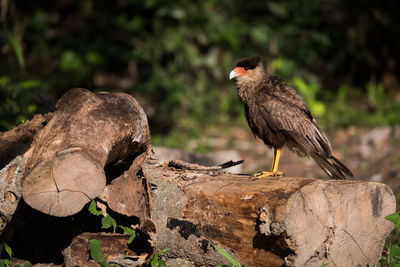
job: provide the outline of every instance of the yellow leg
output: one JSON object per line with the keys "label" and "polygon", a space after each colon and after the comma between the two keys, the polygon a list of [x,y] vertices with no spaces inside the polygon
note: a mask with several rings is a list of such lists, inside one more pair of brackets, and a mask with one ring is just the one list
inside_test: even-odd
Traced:
{"label": "yellow leg", "polygon": [[273,162],[272,169],[271,171],[275,173],[278,171],[279,159],[280,161],[281,148],[277,148],[279,149],[274,149],[274,158]]}
{"label": "yellow leg", "polygon": [[258,177],[259,178],[264,178],[274,176],[283,176],[283,173],[279,171],[278,172],[279,159],[280,161],[281,148],[277,148],[279,149],[274,149],[274,154],[272,166],[270,172],[262,171],[264,172],[254,174],[254,176]]}

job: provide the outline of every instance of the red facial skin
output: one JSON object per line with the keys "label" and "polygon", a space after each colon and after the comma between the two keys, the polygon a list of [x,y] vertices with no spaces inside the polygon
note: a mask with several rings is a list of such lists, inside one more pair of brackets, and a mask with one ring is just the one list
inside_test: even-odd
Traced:
{"label": "red facial skin", "polygon": [[246,74],[246,70],[242,67],[236,67],[232,70],[238,75],[236,76],[242,76]]}

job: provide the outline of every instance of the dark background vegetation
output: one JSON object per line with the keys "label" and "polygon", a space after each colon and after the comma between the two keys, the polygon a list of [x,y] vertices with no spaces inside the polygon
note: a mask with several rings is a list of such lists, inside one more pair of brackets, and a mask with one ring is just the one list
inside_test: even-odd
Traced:
{"label": "dark background vegetation", "polygon": [[[133,95],[143,106],[150,122],[153,144],[201,150],[201,144],[188,146],[189,141],[207,135],[207,129],[215,129],[219,135],[232,127],[242,127],[248,130],[233,82],[227,77],[237,59],[257,54],[262,56],[268,73],[280,76],[299,91],[324,129],[331,133],[336,129],[352,126],[364,128],[400,125],[400,20],[397,1],[346,0],[301,0],[297,1],[221,0],[174,1],[162,0],[123,0],[115,1],[71,0],[45,1],[1,0],[0,50],[0,131],[5,131],[39,113],[53,112],[55,103],[71,87],[83,87],[96,91],[126,92]],[[399,227],[396,240],[400,239]]]}
{"label": "dark background vegetation", "polygon": [[132,94],[140,101],[149,117],[154,143],[183,147],[188,139],[201,135],[205,127],[245,125],[234,85],[227,77],[237,58],[258,54],[262,56],[269,73],[281,76],[301,93],[324,128],[328,130],[351,125],[367,127],[398,124],[400,120],[399,68],[400,50],[400,24],[396,1],[336,1],[332,0],[268,1],[207,0],[203,1],[131,0],[109,1],[79,0],[39,1],[1,1],[0,62],[0,130],[3,131],[30,118],[36,113],[44,113],[53,109],[55,101],[70,88],[77,86],[99,91],[120,91]]}

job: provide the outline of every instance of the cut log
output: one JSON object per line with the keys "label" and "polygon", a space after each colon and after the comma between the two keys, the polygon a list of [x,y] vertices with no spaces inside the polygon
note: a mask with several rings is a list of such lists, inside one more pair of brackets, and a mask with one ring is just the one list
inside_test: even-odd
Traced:
{"label": "cut log", "polygon": [[105,93],[94,94],[85,89],[75,88],[67,92],[58,102],[52,118],[48,123],[36,136],[26,163],[22,187],[22,195],[24,199],[31,207],[53,216],[68,216],[79,212],[86,203],[102,193],[106,184],[106,177],[103,169],[107,163],[115,162],[140,155],[148,150],[150,135],[146,116],[142,108],[134,98],[126,94],[119,93],[115,94]]}
{"label": "cut log", "polygon": [[143,169],[152,189],[152,214],[159,231],[157,237],[157,251],[167,247],[171,249],[166,257],[190,259],[198,265],[207,265],[228,264],[209,244],[214,243],[234,254],[239,261],[247,266],[320,266],[328,262],[333,266],[356,266],[357,264],[375,266],[381,254],[385,239],[392,229],[394,225],[383,218],[395,211],[395,198],[390,188],[383,184],[371,182],[323,180],[290,177],[261,179],[255,180],[250,176],[211,172],[187,172],[149,163]]}

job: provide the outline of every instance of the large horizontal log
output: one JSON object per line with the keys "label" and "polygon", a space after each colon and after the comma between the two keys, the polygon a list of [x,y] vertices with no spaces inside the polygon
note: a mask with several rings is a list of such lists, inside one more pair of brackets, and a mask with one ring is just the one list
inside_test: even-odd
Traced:
{"label": "large horizontal log", "polygon": [[157,237],[157,249],[171,248],[168,257],[190,259],[198,265],[210,266],[226,262],[218,256],[210,244],[214,243],[232,252],[240,262],[248,266],[320,266],[328,262],[333,266],[356,266],[357,264],[375,266],[381,254],[385,239],[392,229],[394,225],[383,218],[395,211],[395,198],[390,188],[383,184],[370,182],[323,180],[290,177],[261,179],[255,180],[250,176],[213,172],[190,172],[177,170],[149,163],[143,169],[152,189],[152,213],[159,230]]}
{"label": "large horizontal log", "polygon": [[95,94],[85,89],[75,88],[67,92],[58,102],[52,118],[42,130],[36,135],[31,149],[27,153],[22,189],[22,195],[25,201],[32,207],[52,216],[68,216],[79,212],[86,203],[102,193],[106,184],[106,177],[103,169],[107,163],[115,162],[134,157],[147,152],[150,136],[146,115],[141,107],[132,96],[120,93],[116,94],[104,93]]}

